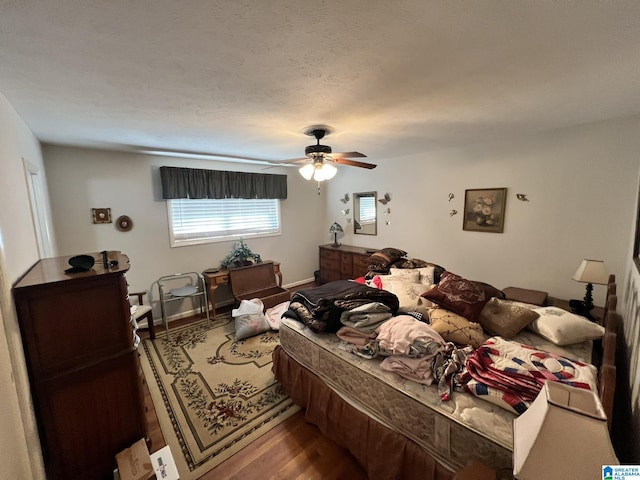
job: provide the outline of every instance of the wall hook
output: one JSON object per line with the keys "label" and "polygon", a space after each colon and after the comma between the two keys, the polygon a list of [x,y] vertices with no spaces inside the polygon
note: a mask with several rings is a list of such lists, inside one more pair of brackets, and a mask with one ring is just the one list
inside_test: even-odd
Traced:
{"label": "wall hook", "polygon": [[529,200],[526,196],[526,194],[519,193],[517,194],[516,195],[517,199],[521,201],[525,201],[528,202]]}
{"label": "wall hook", "polygon": [[449,203],[454,197],[455,199],[455,195],[453,193],[449,193],[448,197]]}
{"label": "wall hook", "polygon": [[450,212],[450,217],[452,217],[458,213],[457,210],[453,209]]}

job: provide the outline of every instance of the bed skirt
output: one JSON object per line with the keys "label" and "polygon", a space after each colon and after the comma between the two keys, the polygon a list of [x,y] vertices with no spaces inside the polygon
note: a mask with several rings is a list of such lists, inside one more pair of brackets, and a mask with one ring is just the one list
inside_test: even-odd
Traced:
{"label": "bed skirt", "polygon": [[288,355],[281,346],[277,346],[273,354],[273,373],[296,404],[306,409],[305,419],[318,427],[325,436],[349,450],[371,479],[390,479],[451,480],[454,474],[439,463],[422,448],[406,437],[375,421],[351,405],[331,389],[317,376]]}

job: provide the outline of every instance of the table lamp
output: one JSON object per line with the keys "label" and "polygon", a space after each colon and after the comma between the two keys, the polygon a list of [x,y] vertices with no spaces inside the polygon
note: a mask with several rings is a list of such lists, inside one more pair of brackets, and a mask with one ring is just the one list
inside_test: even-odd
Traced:
{"label": "table lamp", "polygon": [[559,382],[547,381],[536,398],[527,411],[513,421],[513,475],[518,480],[540,479],[551,480],[579,480],[591,478],[600,478],[603,466],[619,464],[610,440],[606,416],[596,392],[574,387]]}
{"label": "table lamp", "polygon": [[584,259],[581,263],[573,277],[573,279],[579,282],[586,283],[586,293],[583,301],[575,300],[570,300],[570,306],[573,312],[586,317],[593,321],[594,319],[590,312],[594,308],[592,296],[593,284],[598,284],[607,285],[609,276],[602,260],[596,260]]}
{"label": "table lamp", "polygon": [[334,247],[338,247],[342,244],[337,243],[337,235],[339,232],[343,232],[343,228],[336,222],[334,222],[331,226],[329,232],[330,230],[330,233],[334,234],[334,242],[332,246]]}

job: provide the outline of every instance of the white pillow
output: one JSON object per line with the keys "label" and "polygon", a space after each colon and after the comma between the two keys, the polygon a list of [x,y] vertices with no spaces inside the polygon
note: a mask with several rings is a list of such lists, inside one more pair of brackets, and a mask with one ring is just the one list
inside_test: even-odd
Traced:
{"label": "white pillow", "polygon": [[539,317],[529,324],[527,328],[553,343],[560,346],[578,343],[588,340],[595,340],[603,337],[605,332],[605,328],[583,317],[553,306],[539,307],[531,310],[539,314]]}
{"label": "white pillow", "polygon": [[389,269],[390,276],[394,277],[401,278],[406,281],[413,283],[418,283],[420,278],[420,272],[416,269],[401,269],[393,267]]}
{"label": "white pillow", "polygon": [[381,277],[382,284],[382,288],[396,295],[399,301],[399,312],[419,312],[425,315],[429,313],[427,309],[435,306],[432,302],[422,297],[421,294],[429,290],[432,286],[423,284],[418,282],[410,282],[401,277],[395,277],[390,275]]}
{"label": "white pillow", "polygon": [[414,269],[419,272],[420,277],[419,278],[419,282],[426,285],[431,285],[435,283],[435,267],[431,266],[423,267]]}

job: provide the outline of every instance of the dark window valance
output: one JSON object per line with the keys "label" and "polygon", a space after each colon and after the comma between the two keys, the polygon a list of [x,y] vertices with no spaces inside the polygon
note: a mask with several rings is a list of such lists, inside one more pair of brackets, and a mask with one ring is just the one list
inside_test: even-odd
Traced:
{"label": "dark window valance", "polygon": [[241,198],[250,199],[256,198],[263,199],[287,199],[287,175],[282,175],[224,171],[162,166],[160,170],[163,194],[163,199],[191,198],[196,199],[207,199]]}

